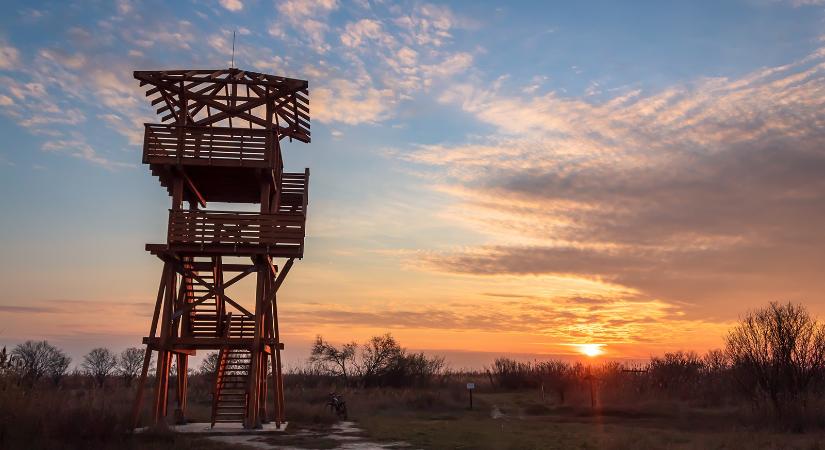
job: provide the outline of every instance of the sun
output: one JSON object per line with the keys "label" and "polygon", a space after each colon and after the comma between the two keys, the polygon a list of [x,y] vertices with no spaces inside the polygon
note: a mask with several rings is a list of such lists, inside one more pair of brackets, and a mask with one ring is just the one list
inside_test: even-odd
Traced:
{"label": "sun", "polygon": [[587,343],[585,344],[575,344],[579,352],[589,357],[595,357],[600,355],[604,353],[604,350],[602,348],[605,344],[597,344]]}

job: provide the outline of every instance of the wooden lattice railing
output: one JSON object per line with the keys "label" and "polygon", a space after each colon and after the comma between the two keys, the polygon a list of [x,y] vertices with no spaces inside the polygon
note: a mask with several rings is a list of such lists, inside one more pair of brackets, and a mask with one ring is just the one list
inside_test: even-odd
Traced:
{"label": "wooden lattice railing", "polygon": [[279,167],[279,154],[277,150],[278,142],[273,132],[262,129],[250,129],[238,128],[145,124],[143,163],[174,163],[181,162],[200,165],[245,166],[274,168]]}

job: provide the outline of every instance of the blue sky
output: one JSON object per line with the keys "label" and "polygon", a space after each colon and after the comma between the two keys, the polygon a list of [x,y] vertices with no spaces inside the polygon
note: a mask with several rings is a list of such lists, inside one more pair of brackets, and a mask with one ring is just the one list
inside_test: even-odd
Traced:
{"label": "blue sky", "polygon": [[163,242],[168,198],[140,161],[142,122],[157,121],[130,72],[166,68],[221,68],[229,66],[233,31],[237,34],[235,64],[241,68],[310,80],[313,143],[286,145],[287,169],[312,169],[308,254],[290,277],[282,311],[287,332],[300,347],[319,332],[336,340],[360,339],[389,329],[409,346],[438,351],[563,353],[570,343],[601,342],[616,355],[636,357],[674,347],[719,345],[724,328],[745,310],[779,298],[806,302],[814,311],[825,312],[821,278],[815,274],[823,243],[811,226],[822,218],[823,189],[817,173],[823,162],[823,61],[825,57],[825,5],[817,0],[648,2],[425,2],[224,0],[167,2],[7,2],[0,23],[0,199],[0,281],[6,289],[0,301],[0,344],[43,336],[79,352],[105,339],[120,347],[139,342],[160,267],[142,248],[144,242]]}

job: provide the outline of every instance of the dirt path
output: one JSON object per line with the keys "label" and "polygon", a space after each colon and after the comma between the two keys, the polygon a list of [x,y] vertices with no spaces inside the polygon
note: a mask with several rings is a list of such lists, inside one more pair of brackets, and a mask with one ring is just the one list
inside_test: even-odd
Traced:
{"label": "dirt path", "polygon": [[208,439],[220,442],[243,445],[250,448],[270,450],[270,449],[291,450],[321,449],[362,450],[400,449],[410,449],[409,444],[402,442],[395,442],[381,443],[369,441],[365,436],[363,430],[357,427],[356,423],[346,420],[335,425],[328,431],[321,432],[317,431],[300,431],[293,434],[282,434],[269,436],[255,435],[237,435],[215,436],[208,437]]}

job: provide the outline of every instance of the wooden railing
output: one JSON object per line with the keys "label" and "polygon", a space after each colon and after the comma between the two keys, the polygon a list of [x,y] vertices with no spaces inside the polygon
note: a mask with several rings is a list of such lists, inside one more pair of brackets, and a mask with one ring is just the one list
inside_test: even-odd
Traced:
{"label": "wooden railing", "polygon": [[143,163],[182,163],[204,165],[245,166],[275,168],[280,166],[278,144],[273,132],[262,129],[165,125],[155,124],[145,124]]}
{"label": "wooden railing", "polygon": [[[228,347],[225,345],[219,349],[218,362],[216,369],[215,379],[213,389],[212,409],[211,420],[211,427],[214,428],[216,421],[216,414],[224,375],[226,370]],[[224,339],[228,338],[228,330],[230,329],[232,321],[232,313],[227,313],[226,322],[222,324],[223,328],[222,336]]]}
{"label": "wooden railing", "polygon": [[291,173],[284,172],[281,177],[281,190],[279,208],[279,212],[284,213],[300,213],[305,215],[307,210],[309,174],[309,170],[307,168],[305,172]]}
{"label": "wooden railing", "polygon": [[305,233],[305,216],[301,213],[281,213],[267,214],[248,212],[195,210],[170,210],[168,240],[170,244],[221,244],[266,246],[276,248],[293,248],[297,251],[302,251]]}

